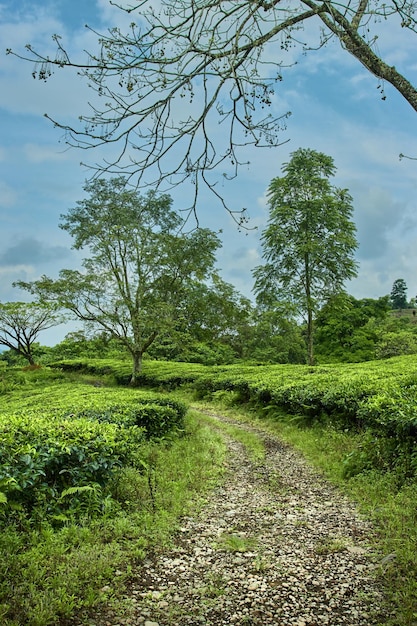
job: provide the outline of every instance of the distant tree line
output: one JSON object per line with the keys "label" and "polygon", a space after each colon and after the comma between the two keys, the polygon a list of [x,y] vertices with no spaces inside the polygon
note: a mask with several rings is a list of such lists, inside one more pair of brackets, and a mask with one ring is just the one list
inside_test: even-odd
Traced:
{"label": "distant tree line", "polygon": [[[406,302],[407,285],[402,278],[395,281],[390,295],[375,299],[356,299],[345,292],[343,283],[357,274],[354,252],[357,246],[355,225],[352,220],[352,198],[347,191],[330,184],[336,170],[332,158],[313,150],[298,149],[282,169],[283,175],[272,180],[268,192],[269,220],[261,237],[263,264],[253,269],[255,302],[240,294],[234,286],[224,281],[216,268],[216,253],[221,245],[217,233],[201,228],[187,232],[184,217],[173,209],[171,196],[150,191],[144,197],[128,186],[124,178],[98,179],[86,184],[87,197],[61,217],[60,227],[73,237],[73,247],[86,253],[80,270],[62,269],[56,279],[45,276],[31,283],[19,281],[15,284],[33,296],[32,303],[17,302],[0,304],[0,344],[7,348],[0,358],[12,364],[26,361],[30,365],[68,358],[126,355],[132,362],[132,384],[136,384],[146,358],[220,364],[241,360],[266,363],[319,363],[337,361],[359,361],[417,352],[417,327],[415,316],[393,316],[393,309],[408,309],[415,301]],[[69,319],[78,320],[84,329],[68,334],[64,341],[51,349],[38,344],[39,332]]]}

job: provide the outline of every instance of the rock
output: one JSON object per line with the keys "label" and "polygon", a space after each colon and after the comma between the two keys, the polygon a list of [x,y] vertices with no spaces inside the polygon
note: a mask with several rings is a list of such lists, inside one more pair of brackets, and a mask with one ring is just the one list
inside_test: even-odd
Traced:
{"label": "rock", "polygon": [[[169,623],[178,626],[195,626],[202,624],[241,626],[244,622],[262,626],[370,626],[369,615],[378,613],[383,605],[377,579],[368,573],[373,563],[377,568],[390,566],[396,557],[389,555],[382,561],[373,561],[371,552],[360,546],[367,545],[373,533],[370,525],[356,513],[353,504],[311,469],[297,452],[265,435],[266,457],[264,461],[251,462],[240,443],[228,438],[228,466],[225,470],[222,488],[214,490],[204,506],[195,517],[184,517],[180,523],[180,531],[176,536],[178,544],[171,552],[156,553],[132,574],[134,589],[131,593],[134,616],[132,623],[142,626],[156,626]],[[212,548],[226,531],[250,540],[250,550],[241,554]],[[123,618],[111,614],[110,606],[104,619],[95,619],[96,624],[123,624]],[[341,537],[347,549],[339,551]],[[317,546],[324,546],[318,554]],[[111,592],[111,586],[102,588]]]}

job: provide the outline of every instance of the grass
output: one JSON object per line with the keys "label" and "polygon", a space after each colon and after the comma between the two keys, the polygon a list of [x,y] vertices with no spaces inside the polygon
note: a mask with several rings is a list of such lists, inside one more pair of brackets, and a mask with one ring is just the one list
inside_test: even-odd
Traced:
{"label": "grass", "polygon": [[223,465],[225,446],[220,435],[197,421],[196,414],[190,413],[187,419],[186,436],[165,444],[148,444],[147,454],[149,471],[140,473],[132,468],[124,468],[112,485],[113,495],[118,506],[101,517],[78,525],[65,524],[59,529],[46,524],[36,528],[15,526],[2,529],[0,536],[0,623],[4,626],[55,626],[76,613],[81,617],[99,609],[100,605],[116,603],[122,594],[123,586],[134,566],[141,562],[148,551],[160,550],[169,545],[179,522],[179,517],[203,503],[207,493],[219,480]]}
{"label": "grass", "polygon": [[199,411],[199,418],[201,422],[205,423],[211,427],[225,433],[232,438],[240,442],[245,448],[252,461],[257,462],[263,461],[265,457],[265,448],[263,443],[258,434],[249,431],[240,425],[230,424],[218,420],[213,416]]}
{"label": "grass", "polygon": [[344,539],[335,537],[336,538],[329,538],[325,540],[319,542],[316,546],[315,550],[316,554],[321,555],[325,555],[332,554],[345,551],[346,549],[346,542]]}
{"label": "grass", "polygon": [[234,553],[243,553],[251,551],[255,549],[257,545],[257,542],[255,538],[239,535],[241,534],[229,533],[223,533],[216,542],[215,547],[220,550],[227,552]]}

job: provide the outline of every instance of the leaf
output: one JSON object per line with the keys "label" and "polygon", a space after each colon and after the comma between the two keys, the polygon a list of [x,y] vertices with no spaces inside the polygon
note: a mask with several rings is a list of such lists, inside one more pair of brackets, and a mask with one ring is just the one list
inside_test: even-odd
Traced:
{"label": "leaf", "polygon": [[84,486],[78,486],[70,487],[64,490],[61,494],[61,498],[89,491],[89,492],[94,491],[94,487],[90,485],[86,485]]}

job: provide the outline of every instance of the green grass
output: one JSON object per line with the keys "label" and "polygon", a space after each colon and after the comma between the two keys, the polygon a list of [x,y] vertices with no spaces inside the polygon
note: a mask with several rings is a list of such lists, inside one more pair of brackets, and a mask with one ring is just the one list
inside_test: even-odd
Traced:
{"label": "green grass", "polygon": [[241,534],[229,533],[223,533],[218,539],[215,544],[215,548],[222,551],[233,553],[243,553],[248,552],[254,550],[257,546],[257,541],[255,538],[239,535]]}
{"label": "green grass", "polygon": [[[250,431],[239,425],[225,423],[218,420],[215,417],[203,412],[198,412],[200,421],[204,422],[212,428],[216,429],[223,432],[243,445],[252,461],[257,462],[263,461],[265,457],[265,448],[263,442],[258,434]],[[199,405],[195,405],[197,409]]]}

